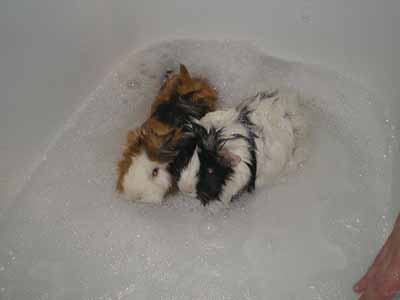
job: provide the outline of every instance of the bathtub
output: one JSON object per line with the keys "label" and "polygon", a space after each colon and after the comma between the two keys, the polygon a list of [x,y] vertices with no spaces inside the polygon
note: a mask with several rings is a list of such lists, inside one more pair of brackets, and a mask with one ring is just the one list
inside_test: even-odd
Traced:
{"label": "bathtub", "polygon": [[[149,45],[178,38],[206,39],[224,39],[248,41],[272,56],[284,60],[318,66],[351,79],[378,95],[383,107],[383,118],[389,121],[398,140],[400,130],[400,59],[399,18],[400,4],[398,0],[379,1],[375,0],[331,1],[302,0],[298,1],[281,0],[255,1],[133,1],[38,1],[4,1],[0,2],[0,204],[0,299],[190,299],[237,299],[218,284],[209,283],[207,270],[199,271],[196,282],[173,288],[159,276],[155,279],[148,274],[145,284],[128,278],[136,278],[135,264],[140,264],[140,255],[135,250],[129,251],[123,234],[107,246],[111,248],[125,248],[123,255],[101,253],[94,261],[89,258],[96,255],[96,248],[80,236],[80,228],[90,226],[91,218],[84,224],[72,224],[37,211],[31,213],[24,208],[30,186],[35,184],[38,170],[43,172],[44,155],[54,147],[64,135],[60,132],[81,108],[84,101],[111,71],[135,49],[143,49]],[[386,213],[386,228],[390,228],[400,207],[400,158],[398,146],[391,150],[392,173],[388,178],[391,189],[388,194],[392,209]],[[349,288],[333,283],[310,284],[303,288],[308,292],[297,294],[328,299],[350,299],[354,296]],[[49,229],[58,226],[69,233],[61,237],[63,241],[48,248],[42,239],[54,238],[62,231],[42,237],[35,224],[38,215]],[[355,248],[354,253],[364,258],[348,280],[355,280],[367,266],[379,246],[378,241],[371,249]],[[240,271],[237,279],[242,292],[252,283],[252,277],[244,278],[247,271]],[[261,288],[252,294],[249,290],[247,299],[266,299],[265,291]],[[180,266],[165,266],[166,260],[157,262],[162,270],[176,270]],[[281,289],[274,294],[280,299],[291,299],[291,293],[284,294]],[[109,225],[114,231],[95,238],[106,239],[108,234],[113,235],[121,223]],[[189,266],[187,271],[171,272],[170,277],[192,272]],[[68,242],[77,245],[66,252],[62,249]],[[101,214],[88,214],[100,224]],[[210,264],[216,263],[212,255],[204,259]],[[128,205],[120,213],[138,209]],[[109,271],[104,271],[101,256]],[[295,293],[300,287],[293,283]],[[156,216],[162,220],[162,211]],[[147,213],[148,208],[139,207]],[[97,234],[93,227],[92,234]],[[343,270],[347,267],[337,266]]]}

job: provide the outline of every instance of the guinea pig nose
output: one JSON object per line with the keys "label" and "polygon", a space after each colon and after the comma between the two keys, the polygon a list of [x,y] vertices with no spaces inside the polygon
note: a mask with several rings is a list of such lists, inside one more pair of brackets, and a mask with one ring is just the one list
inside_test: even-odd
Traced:
{"label": "guinea pig nose", "polygon": [[193,185],[189,184],[185,184],[181,186],[180,189],[182,192],[187,193],[192,193],[193,191]]}

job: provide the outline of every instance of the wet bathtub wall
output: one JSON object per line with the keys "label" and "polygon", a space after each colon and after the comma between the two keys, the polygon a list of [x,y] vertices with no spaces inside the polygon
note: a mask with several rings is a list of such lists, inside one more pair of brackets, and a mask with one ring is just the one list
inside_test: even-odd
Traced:
{"label": "wet bathtub wall", "polygon": [[[360,81],[382,95],[382,100],[391,102],[387,115],[399,125],[400,73],[400,60],[397,56],[400,51],[400,20],[398,16],[400,4],[398,0],[347,0],[327,1],[313,0],[225,1],[204,0],[200,1],[177,0],[173,1],[149,0],[144,1],[122,0],[111,1],[101,0],[70,1],[54,0],[20,1],[0,0],[0,198],[5,200],[0,203],[0,212],[8,206],[31,170],[61,126],[83,99],[119,60],[133,49],[157,40],[176,36],[203,37],[236,37],[255,41],[272,55],[305,62],[321,64]],[[393,194],[400,194],[397,185],[393,185]],[[394,172],[398,176],[398,168]]]}

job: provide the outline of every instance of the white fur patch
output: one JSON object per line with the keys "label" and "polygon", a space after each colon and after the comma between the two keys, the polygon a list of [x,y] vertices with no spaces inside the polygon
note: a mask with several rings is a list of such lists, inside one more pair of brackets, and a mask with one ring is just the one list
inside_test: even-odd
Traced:
{"label": "white fur patch", "polygon": [[[251,173],[246,163],[250,163],[251,158],[247,143],[242,139],[235,140],[229,141],[225,144],[225,148],[241,158],[241,160],[237,166],[233,167],[234,172],[230,179],[226,182],[219,196],[220,200],[227,206],[231,201],[232,197],[239,193],[246,185],[251,177]],[[234,133],[239,133],[245,136],[249,136],[248,135],[247,131],[242,124],[238,124],[235,126],[231,126],[231,128],[227,130],[227,136]]]}
{"label": "white fur patch", "polygon": [[[158,162],[151,161],[145,152],[142,153],[133,158],[133,162],[124,178],[123,183],[124,190],[126,197],[130,200],[151,203],[161,203],[172,182],[171,176],[167,170],[167,163],[162,164]],[[153,171],[158,167],[157,176],[153,176]]]}
{"label": "white fur patch", "polygon": [[197,151],[197,146],[192,157],[187,166],[182,170],[180,179],[179,179],[178,183],[178,187],[180,191],[186,195],[193,197],[196,197],[196,187],[198,180],[198,174],[200,167],[200,162]]}
{"label": "white fur patch", "polygon": [[[299,150],[299,141],[307,136],[307,126],[302,109],[299,104],[300,101],[299,96],[296,92],[288,91],[279,93],[272,101],[267,101],[261,102],[258,108],[251,116],[253,122],[258,126],[262,128],[262,139],[255,139],[259,153],[256,186],[260,186],[272,183],[279,177],[285,174],[289,171],[294,171],[299,163],[305,160],[305,155],[301,159],[301,154]],[[295,158],[293,154],[297,154]]]}

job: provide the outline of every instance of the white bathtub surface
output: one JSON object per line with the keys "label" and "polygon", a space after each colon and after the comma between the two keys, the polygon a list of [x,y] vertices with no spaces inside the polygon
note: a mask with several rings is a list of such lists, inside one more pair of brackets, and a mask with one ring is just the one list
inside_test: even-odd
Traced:
{"label": "white bathtub surface", "polygon": [[[396,214],[391,196],[392,154],[397,144],[394,125],[380,97],[346,77],[310,66],[278,60],[242,43],[226,41],[179,40],[160,44],[133,54],[103,81],[68,122],[17,199],[0,220],[0,299],[63,299],[67,300],[166,299],[313,299],[334,300],[355,299],[350,287],[367,266],[374,253],[384,240]],[[186,64],[193,74],[207,77],[220,93],[222,107],[229,106],[259,90],[278,87],[289,87],[299,90],[311,112],[311,155],[303,168],[277,185],[243,197],[229,209],[213,213],[199,205],[198,201],[175,196],[159,207],[125,202],[114,193],[116,163],[119,159],[127,130],[141,124],[159,87],[162,73],[168,68],[176,68],[180,62]]]}

